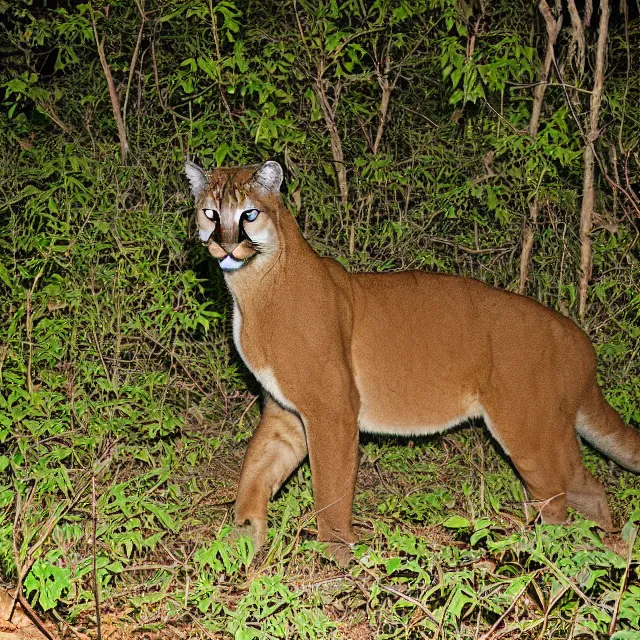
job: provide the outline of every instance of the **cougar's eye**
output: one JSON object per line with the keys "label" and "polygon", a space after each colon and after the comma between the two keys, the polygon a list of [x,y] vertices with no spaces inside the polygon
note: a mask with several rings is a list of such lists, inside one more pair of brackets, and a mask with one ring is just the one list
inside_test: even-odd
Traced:
{"label": "cougar's eye", "polygon": [[204,209],[203,211],[205,216],[209,219],[211,220],[215,220],[218,215],[217,211],[212,209]]}
{"label": "cougar's eye", "polygon": [[252,222],[255,221],[258,216],[260,212],[259,210],[254,208],[255,209],[250,209],[243,212],[243,216],[248,222]]}

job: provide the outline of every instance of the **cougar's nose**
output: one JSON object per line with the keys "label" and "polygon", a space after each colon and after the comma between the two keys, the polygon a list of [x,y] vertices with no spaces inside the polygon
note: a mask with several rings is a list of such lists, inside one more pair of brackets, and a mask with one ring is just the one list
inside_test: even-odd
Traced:
{"label": "cougar's nose", "polygon": [[231,242],[233,243],[225,242],[224,241],[220,243],[220,245],[227,253],[228,254],[232,254],[235,249],[237,248],[238,244],[237,242]]}
{"label": "cougar's nose", "polygon": [[237,228],[234,228],[234,225],[230,224],[223,226],[221,222],[218,226],[218,231],[219,235],[218,244],[230,255],[238,245],[239,241]]}

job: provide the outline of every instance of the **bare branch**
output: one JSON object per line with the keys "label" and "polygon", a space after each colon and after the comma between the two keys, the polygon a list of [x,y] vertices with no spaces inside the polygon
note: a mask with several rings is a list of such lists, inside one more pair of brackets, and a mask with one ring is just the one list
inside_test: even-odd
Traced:
{"label": "bare branch", "polygon": [[607,42],[610,9],[608,0],[601,0],[600,9],[599,31],[596,52],[596,62],[593,86],[590,102],[589,120],[586,144],[584,151],[583,194],[580,218],[580,230],[581,252],[580,266],[581,272],[579,286],[579,316],[583,320],[585,316],[588,284],[591,277],[592,267],[592,251],[590,235],[592,227],[595,198],[594,178],[595,166],[595,151],[594,144],[600,134],[598,125],[604,81],[605,57]]}
{"label": "bare branch", "polygon": [[333,86],[333,98],[329,99],[327,92],[327,82],[323,77],[324,70],[322,60],[318,64],[315,88],[321,107],[326,125],[329,132],[332,154],[342,205],[346,206],[348,202],[348,185],[341,137],[338,130],[336,113],[341,91],[341,84]]}
{"label": "bare branch", "polygon": [[571,21],[571,38],[569,46],[569,60],[573,59],[574,53],[577,47],[577,67],[581,76],[584,72],[585,60],[585,53],[586,45],[583,24],[575,4],[575,0],[568,0],[568,9]]}
{"label": "bare branch", "polygon": [[141,22],[136,43],[130,64],[128,80],[126,90],[124,102],[122,110],[123,116],[123,126],[126,128],[127,106],[129,98],[130,90],[136,66],[145,25],[146,21],[146,16],[144,12],[144,7],[138,4],[138,8],[141,15]]}
{"label": "bare branch", "polygon": [[92,537],[91,541],[92,547],[92,571],[95,611],[96,611],[96,626],[97,640],[102,640],[101,620],[100,595],[99,582],[97,568],[96,538],[97,524],[96,495],[96,478],[95,473],[92,477]]}
{"label": "bare branch", "polygon": [[118,93],[104,52],[104,38],[100,39],[98,33],[94,15],[91,9],[91,16],[94,35],[102,68],[107,82],[115,120],[117,126],[120,144],[122,162],[126,164],[127,155],[129,147],[124,123],[122,115]]}
{"label": "bare branch", "polygon": [[[562,26],[562,12],[555,18],[546,0],[541,0],[538,6],[544,18],[547,34],[547,44],[544,63],[539,83],[534,87],[533,96],[532,112],[528,129],[528,132],[534,139],[538,132],[541,113],[549,75],[554,56],[554,47]],[[523,234],[523,243],[520,261],[520,272],[519,293],[524,294],[528,277],[531,257],[534,241],[534,232],[538,214],[538,199],[537,191],[529,205],[529,215],[525,223]]]}
{"label": "bare branch", "polygon": [[372,148],[373,154],[377,154],[382,138],[387,118],[391,95],[396,83],[398,75],[393,82],[389,82],[389,74],[391,67],[391,60],[388,54],[385,57],[385,67],[384,72],[380,72],[378,63],[375,70],[378,83],[382,91],[382,96],[380,106],[380,114],[378,126],[374,143]]}

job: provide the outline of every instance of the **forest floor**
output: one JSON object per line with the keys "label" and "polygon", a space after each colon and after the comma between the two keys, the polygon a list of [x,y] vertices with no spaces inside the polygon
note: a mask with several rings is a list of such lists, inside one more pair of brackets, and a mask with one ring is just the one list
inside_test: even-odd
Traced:
{"label": "forest floor", "polygon": [[[248,437],[259,416],[259,405],[247,394],[232,401],[229,415],[236,428],[213,428],[200,416],[186,421],[190,428],[175,445],[176,454],[165,468],[166,479],[137,494],[137,503],[166,507],[157,539],[131,563],[116,570],[112,580],[102,585],[100,612],[101,636],[112,640],[130,638],[342,638],[352,640],[375,638],[558,638],[603,637],[601,628],[619,629],[616,638],[638,638],[639,594],[637,552],[632,556],[636,527],[606,535],[578,516],[566,527],[526,524],[525,509],[532,518],[536,510],[527,506],[521,485],[507,459],[480,425],[469,425],[439,437],[416,439],[363,437],[353,520],[364,536],[348,569],[336,565],[317,543],[308,462],[295,472],[271,504],[269,540],[249,565],[247,544],[235,546],[227,540],[238,478]],[[584,453],[588,466],[606,486],[616,525],[624,526],[640,496],[640,480],[586,448]],[[58,625],[63,637],[96,637],[97,620],[92,606],[74,615],[73,625]],[[115,485],[132,487],[149,469],[132,460],[124,461],[102,492],[113,491]]]}

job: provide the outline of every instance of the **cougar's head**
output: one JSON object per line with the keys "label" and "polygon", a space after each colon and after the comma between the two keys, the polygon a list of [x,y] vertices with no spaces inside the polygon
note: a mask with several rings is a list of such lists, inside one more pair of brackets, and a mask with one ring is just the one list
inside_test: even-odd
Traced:
{"label": "cougar's head", "polygon": [[200,240],[207,246],[212,256],[218,259],[221,268],[227,272],[239,270],[261,254],[269,254],[278,248],[278,238],[274,221],[269,212],[275,212],[283,175],[280,165],[272,160],[260,165],[236,168],[219,168],[206,172],[192,162],[186,162],[185,168],[195,203]]}

